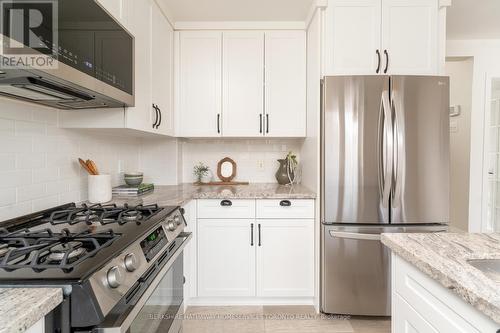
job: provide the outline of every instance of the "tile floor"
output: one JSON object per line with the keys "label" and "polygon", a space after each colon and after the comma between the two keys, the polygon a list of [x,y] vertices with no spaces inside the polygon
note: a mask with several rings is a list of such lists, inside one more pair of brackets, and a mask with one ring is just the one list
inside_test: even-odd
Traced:
{"label": "tile floor", "polygon": [[316,315],[313,306],[246,306],[242,307],[189,307],[186,312],[183,327],[183,333],[303,333],[390,333],[390,319],[384,318],[374,318]]}

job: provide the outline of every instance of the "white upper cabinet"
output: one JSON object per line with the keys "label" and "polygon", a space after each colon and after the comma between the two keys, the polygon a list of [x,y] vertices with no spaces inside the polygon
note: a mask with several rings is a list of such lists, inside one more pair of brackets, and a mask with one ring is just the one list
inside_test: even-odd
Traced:
{"label": "white upper cabinet", "polygon": [[222,131],[224,137],[249,137],[263,135],[264,99],[264,32],[240,31],[237,32],[223,32],[223,62],[222,69],[223,75],[222,80],[223,84],[222,95]]}
{"label": "white upper cabinet", "polygon": [[433,74],[438,72],[438,1],[434,0],[383,0],[382,5],[382,49],[388,53],[383,55],[387,57],[389,73],[394,74]]}
{"label": "white upper cabinet", "polygon": [[153,2],[152,11],[152,32],[151,37],[152,41],[151,64],[152,68],[151,72],[152,88],[152,102],[150,106],[152,123],[150,126],[161,134],[170,135],[174,135],[173,93],[173,30],[166,18],[165,18],[157,4]]}
{"label": "white upper cabinet", "polygon": [[267,137],[304,137],[306,133],[306,35],[304,31],[273,31],[265,33],[265,124],[264,132]]}
{"label": "white upper cabinet", "polygon": [[358,74],[374,74],[380,65],[381,18],[381,0],[340,0],[338,1],[330,1],[326,11],[326,28],[327,32],[325,40],[325,49],[328,56],[326,64],[326,72],[330,74],[343,74],[347,75]]}
{"label": "white upper cabinet", "polygon": [[177,94],[179,98],[178,109],[179,116],[178,135],[188,137],[304,137],[306,133],[306,36],[304,31],[264,31],[181,31],[179,39],[178,83],[179,87]]}
{"label": "white upper cabinet", "polygon": [[[124,25],[134,38],[134,91],[135,103],[134,107],[107,109],[68,111],[61,112],[61,126],[65,128],[103,128],[132,130],[147,133],[174,136],[173,103],[173,29],[154,0],[99,0],[102,6]],[[97,47],[103,47],[114,48],[116,35],[111,31],[97,35]],[[120,59],[109,58],[96,59],[101,62],[106,62],[111,66],[120,66]],[[157,106],[158,112],[152,105]],[[117,15],[121,15],[121,19]]]}
{"label": "white upper cabinet", "polygon": [[221,117],[222,107],[221,95],[222,83],[222,32],[204,31],[182,31],[180,35],[179,48],[180,46],[179,73],[178,81],[180,85],[179,94],[179,113],[180,120],[179,135],[189,137],[217,137],[222,135],[222,121]]}
{"label": "white upper cabinet", "polygon": [[439,0],[329,0],[329,4],[326,10],[325,34],[324,75],[364,75],[383,74],[418,75],[439,75],[439,64],[440,48],[439,43],[440,29]]}

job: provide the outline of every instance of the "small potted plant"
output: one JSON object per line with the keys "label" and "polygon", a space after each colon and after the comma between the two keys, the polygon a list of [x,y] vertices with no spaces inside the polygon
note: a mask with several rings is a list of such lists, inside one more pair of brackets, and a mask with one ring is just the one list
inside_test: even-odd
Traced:
{"label": "small potted plant", "polygon": [[297,156],[292,152],[290,151],[284,159],[279,159],[278,161],[280,164],[275,176],[279,184],[284,185],[291,184],[295,183],[298,166]]}
{"label": "small potted plant", "polygon": [[194,166],[194,170],[193,172],[197,183],[206,183],[210,182],[211,178],[210,172],[210,168],[206,165],[201,162],[198,163],[198,164]]}

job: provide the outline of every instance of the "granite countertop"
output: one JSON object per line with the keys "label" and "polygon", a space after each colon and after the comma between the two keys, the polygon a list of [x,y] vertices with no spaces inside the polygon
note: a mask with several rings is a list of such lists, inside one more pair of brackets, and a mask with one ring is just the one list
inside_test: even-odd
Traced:
{"label": "granite countertop", "polygon": [[500,259],[500,233],[488,234],[460,233],[427,233],[425,234],[382,234],[382,242],[395,253],[441,284],[446,288],[451,290],[465,301],[495,321],[500,324],[500,283],[486,276],[481,271],[466,263],[470,259]]}
{"label": "granite countertop", "polygon": [[35,324],[49,313],[61,303],[63,299],[62,289],[58,288],[0,288],[0,333],[9,333],[14,332],[18,333],[23,332]]}
{"label": "granite countertop", "polygon": [[153,193],[137,197],[113,197],[113,202],[117,204],[121,204],[125,203],[133,205],[138,204],[158,204],[164,206],[181,206],[194,199],[314,199],[316,194],[302,185],[296,185],[290,186],[271,183],[255,183],[247,185],[215,186],[204,186],[189,184],[185,184],[166,186],[156,186]]}

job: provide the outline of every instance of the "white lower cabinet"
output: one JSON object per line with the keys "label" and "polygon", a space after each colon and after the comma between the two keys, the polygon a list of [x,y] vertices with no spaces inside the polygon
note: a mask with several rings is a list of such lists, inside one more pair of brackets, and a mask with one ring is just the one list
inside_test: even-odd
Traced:
{"label": "white lower cabinet", "polygon": [[258,236],[257,253],[257,296],[286,297],[305,297],[314,295],[314,220],[308,219],[270,219],[266,220],[257,220],[257,227],[260,232]]}
{"label": "white lower cabinet", "polygon": [[497,332],[500,326],[485,315],[464,301],[458,296],[435,281],[397,255],[393,253],[392,258],[392,332],[401,333],[430,333],[434,332],[445,333],[453,332],[459,333]]}
{"label": "white lower cabinet", "polygon": [[247,219],[199,219],[198,224],[198,295],[204,297],[251,296],[255,295],[255,247],[251,245],[252,239],[252,227],[255,227],[254,221]]}
{"label": "white lower cabinet", "polygon": [[[286,303],[286,299],[312,299],[314,295],[314,210],[308,217],[287,217],[286,213],[290,206],[281,207],[278,200],[275,205],[266,200],[208,200],[199,199],[198,203],[197,236],[197,297],[208,299],[218,299],[217,304],[226,302],[234,303],[240,300],[247,302],[252,299],[265,300],[278,299]],[[267,210],[283,210],[284,218],[279,218],[276,212],[268,213],[274,218],[258,218],[256,211],[263,205],[268,207]],[[304,200],[288,200],[291,206],[304,207]],[[310,200],[307,206],[314,205],[314,201]]]}

